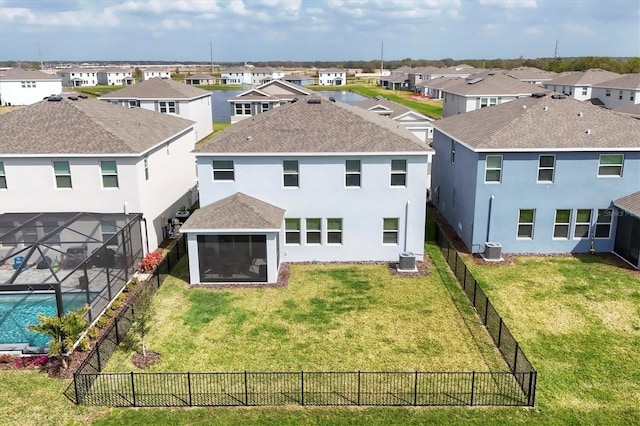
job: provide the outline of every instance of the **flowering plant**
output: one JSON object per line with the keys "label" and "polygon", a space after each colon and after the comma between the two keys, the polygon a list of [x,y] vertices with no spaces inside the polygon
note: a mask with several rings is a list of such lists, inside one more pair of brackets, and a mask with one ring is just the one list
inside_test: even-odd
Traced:
{"label": "flowering plant", "polygon": [[139,265],[140,271],[144,273],[152,272],[163,259],[162,253],[162,249],[156,249],[155,251],[147,254],[142,260]]}
{"label": "flowering plant", "polygon": [[35,357],[23,357],[17,358],[15,362],[17,367],[21,367],[25,368],[30,366],[34,366],[38,367],[46,365],[49,359],[47,355],[42,355]]}

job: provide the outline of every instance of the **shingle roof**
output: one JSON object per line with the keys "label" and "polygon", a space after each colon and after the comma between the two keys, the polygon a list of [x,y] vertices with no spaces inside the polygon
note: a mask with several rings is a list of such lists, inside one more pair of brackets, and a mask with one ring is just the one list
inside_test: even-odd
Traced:
{"label": "shingle roof", "polygon": [[319,73],[346,73],[346,70],[342,69],[333,68],[330,68],[326,69],[321,69],[320,68]]}
{"label": "shingle roof", "polygon": [[616,200],[613,203],[615,206],[628,212],[635,216],[640,218],[640,191],[636,192]]}
{"label": "shingle roof", "polygon": [[200,153],[294,153],[403,152],[431,152],[432,149],[424,145],[412,134],[397,123],[387,118],[357,107],[330,100],[317,94],[313,94],[296,102],[288,104],[243,120],[229,127],[194,151]]}
{"label": "shingle roof", "polygon": [[640,149],[640,120],[620,115],[605,109],[569,98],[555,99],[548,95],[541,97],[528,97],[497,105],[445,118],[434,122],[434,127],[476,150],[505,150],[602,149],[612,149],[627,148],[634,150]]}
{"label": "shingle roof", "polygon": [[366,110],[370,110],[375,107],[379,105],[384,107],[390,110],[391,114],[388,116],[392,119],[408,112],[415,112],[416,114],[423,115],[409,108],[402,105],[389,100],[381,96],[375,96],[377,97],[365,99],[355,105]]}
{"label": "shingle roof", "polygon": [[425,87],[433,89],[443,89],[457,85],[464,81],[464,79],[460,77],[439,77],[437,78],[423,81],[416,86],[421,87]]}
{"label": "shingle roof", "polygon": [[37,70],[13,69],[8,69],[6,70],[0,70],[0,81],[27,80],[61,80],[60,76],[48,74]]}
{"label": "shingle roof", "polygon": [[196,74],[185,77],[185,80],[200,79],[210,79],[208,80],[214,79],[214,77],[208,74],[203,73],[199,73],[197,74]]}
{"label": "shingle roof", "polygon": [[192,230],[211,229],[280,229],[283,221],[285,210],[278,207],[239,192],[235,194],[212,203],[195,211],[185,222],[181,227],[181,231],[186,232]]}
{"label": "shingle roof", "polygon": [[211,92],[189,85],[168,79],[156,78],[152,78],[110,93],[99,98],[102,99],[123,99],[127,98],[138,99],[192,99],[211,95]]}
{"label": "shingle roof", "polygon": [[[545,90],[533,85],[521,81],[513,77],[508,76],[501,72],[494,73],[476,77],[475,74],[455,85],[448,86],[442,89],[446,92],[462,96],[497,95],[529,95],[535,92],[544,92]],[[482,79],[477,81],[480,77]]]}
{"label": "shingle roof", "polygon": [[381,81],[386,81],[394,83],[402,83],[406,82],[409,78],[405,75],[401,74],[391,74],[388,76],[383,77],[382,76]]}
{"label": "shingle roof", "polygon": [[627,104],[627,105],[616,107],[616,108],[611,109],[617,113],[623,114],[631,116],[638,118],[640,118],[640,104]]}
{"label": "shingle roof", "polygon": [[549,80],[558,76],[558,74],[554,72],[542,70],[538,68],[532,67],[518,67],[510,70],[505,73],[510,76],[511,76],[520,80]]}
{"label": "shingle roof", "polygon": [[61,154],[131,154],[140,153],[192,126],[193,122],[183,119],[138,108],[132,109],[93,99],[82,99],[75,101],[64,99],[57,102],[53,102],[44,100],[24,108],[0,115],[0,127],[2,131],[2,143],[0,143],[0,154],[43,154],[50,155]]}
{"label": "shingle roof", "polygon": [[288,81],[307,80],[313,80],[314,78],[315,77],[299,74],[292,74],[288,75],[284,75],[283,80]]}
{"label": "shingle roof", "polygon": [[620,74],[600,69],[589,69],[589,70],[578,72],[571,72],[548,81],[544,84],[556,85],[579,86],[590,86],[614,79],[620,76]]}
{"label": "shingle roof", "polygon": [[631,90],[640,90],[640,73],[636,73],[634,74],[625,74],[618,78],[616,78],[595,84],[591,87],[606,88],[616,89]]}

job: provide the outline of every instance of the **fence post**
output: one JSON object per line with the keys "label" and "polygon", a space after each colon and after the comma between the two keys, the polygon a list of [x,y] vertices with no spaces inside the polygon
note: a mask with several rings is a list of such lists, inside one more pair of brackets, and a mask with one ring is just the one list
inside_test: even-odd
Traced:
{"label": "fence post", "polygon": [[78,378],[77,380],[78,373],[74,373],[73,376],[74,383],[74,387],[76,403],[78,405],[80,405],[80,400],[78,390]]}
{"label": "fence post", "polygon": [[532,385],[533,375],[533,371],[530,371],[529,374],[529,383],[528,390],[527,394],[528,400],[527,402],[530,407],[531,405],[531,400],[532,394],[531,396],[532,390]]}
{"label": "fence post", "polygon": [[414,406],[417,406],[417,397],[418,379],[418,372],[416,369],[415,373],[414,386]]}
{"label": "fence post", "polygon": [[192,394],[191,387],[190,372],[187,372],[188,385],[189,403],[190,408],[192,405]]}
{"label": "fence post", "polygon": [[360,406],[361,390],[361,373],[359,369],[358,372],[357,391],[357,405]]}
{"label": "fence post", "polygon": [[132,403],[135,408],[136,405],[135,389],[134,382],[134,374],[133,370],[130,374],[131,380],[132,398]]}
{"label": "fence post", "polygon": [[517,362],[517,358],[519,347],[517,340],[515,343],[514,360],[513,370],[514,374],[516,372]]}
{"label": "fence post", "polygon": [[101,366],[100,351],[100,345],[97,345],[96,347],[96,351],[98,367],[98,372],[99,374],[102,370]]}
{"label": "fence post", "polygon": [[500,319],[499,326],[499,330],[498,337],[497,346],[500,350],[501,341],[501,339],[502,329],[503,321],[501,317],[498,318]]}
{"label": "fence post", "polygon": [[475,371],[472,371],[472,379],[471,390],[471,394],[470,405],[473,406],[474,393],[475,385]]}
{"label": "fence post", "polygon": [[245,369],[244,374],[244,379],[245,397],[245,405],[248,406],[248,387],[247,376],[247,372]]}
{"label": "fence post", "polygon": [[301,405],[303,406],[305,405],[304,398],[304,373],[305,372],[301,371]]}
{"label": "fence post", "polygon": [[466,264],[464,266],[464,270],[463,285],[463,290],[466,290],[466,282],[467,274],[468,270]]}
{"label": "fence post", "polygon": [[114,326],[116,335],[116,344],[118,345],[120,344],[119,333],[118,325],[119,323],[119,317],[116,317],[114,322]]}
{"label": "fence post", "polygon": [[485,293],[485,309],[484,324],[486,327],[488,319],[488,314],[489,298],[488,298]]}
{"label": "fence post", "polygon": [[477,286],[477,282],[474,278],[474,288],[473,301],[473,305],[475,309],[476,307],[476,298]]}
{"label": "fence post", "polygon": [[457,275],[458,259],[459,256],[458,255],[456,251],[456,255],[454,259],[454,266],[453,268],[454,274],[456,277],[457,279]]}

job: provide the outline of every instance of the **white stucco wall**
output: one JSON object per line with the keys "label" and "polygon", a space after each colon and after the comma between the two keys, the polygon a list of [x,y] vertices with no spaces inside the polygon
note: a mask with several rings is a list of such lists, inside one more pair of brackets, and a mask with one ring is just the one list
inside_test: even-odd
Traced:
{"label": "white stucco wall", "polygon": [[612,109],[628,105],[640,104],[640,90],[627,90],[629,89],[622,90],[622,99],[620,99],[620,89],[610,89],[609,96],[607,96],[607,88],[592,88],[592,98],[597,98],[603,102],[606,108]]}
{"label": "white stucco wall", "polygon": [[42,100],[45,96],[58,95],[62,92],[62,84],[61,80],[28,80],[35,83],[35,87],[22,87],[22,81],[0,81],[0,104],[4,106],[9,104],[14,105],[30,105]]}

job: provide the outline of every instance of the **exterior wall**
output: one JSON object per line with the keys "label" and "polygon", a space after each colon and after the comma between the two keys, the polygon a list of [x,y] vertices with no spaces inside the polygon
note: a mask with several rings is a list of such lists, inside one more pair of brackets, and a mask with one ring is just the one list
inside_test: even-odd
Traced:
{"label": "exterior wall", "polygon": [[446,93],[443,108],[443,118],[461,113],[473,111],[481,108],[481,98],[496,98],[497,104],[501,104],[515,100],[522,96],[529,96],[528,94],[516,95],[484,95],[480,96],[466,97],[450,93]]}
{"label": "exterior wall", "polygon": [[[597,98],[604,103],[606,108],[613,109],[628,105],[640,104],[640,90],[627,90],[599,88],[592,88],[592,97]],[[609,91],[609,96],[607,96],[607,91]]]}
{"label": "exterior wall", "polygon": [[[242,192],[286,210],[285,218],[301,218],[301,245],[284,244],[284,232],[280,233],[280,261],[362,261],[366,260],[387,261],[397,260],[400,253],[406,251],[414,252],[418,259],[422,259],[424,252],[424,228],[426,209],[426,197],[425,178],[427,174],[427,155],[422,156],[382,156],[246,157],[225,157],[197,156],[201,207],[238,192]],[[212,161],[214,159],[234,159],[235,182],[212,181]],[[390,187],[390,164],[392,158],[407,159],[407,187]],[[282,159],[299,160],[299,188],[283,188]],[[322,218],[322,245],[305,245],[305,218]],[[347,158],[361,160],[361,188],[345,187],[345,162]],[[326,218],[343,218],[342,244],[326,244]],[[382,218],[399,218],[398,244],[382,244]]]}
{"label": "exterior wall", "polygon": [[[43,98],[53,94],[58,96],[62,91],[62,84],[61,80],[31,80],[31,87],[22,87],[23,81],[0,81],[0,105],[29,105],[41,101]],[[32,86],[35,82],[35,87]]]}
{"label": "exterior wall", "polygon": [[143,71],[143,80],[147,80],[153,78],[158,78],[170,79],[171,75],[170,71],[166,70],[147,70]]}
{"label": "exterior wall", "polygon": [[[263,103],[269,103],[269,110],[280,106],[281,105],[279,101],[275,101],[271,99],[261,101],[236,101],[230,102],[231,113],[230,120],[231,124],[236,123],[250,117],[254,116],[263,112],[262,107]],[[245,104],[250,102],[251,106],[251,114],[249,115],[241,114],[243,115],[236,115],[235,104]]]}
{"label": "exterior wall", "polygon": [[319,76],[318,85],[336,85],[334,81],[337,78],[341,78],[343,82],[339,85],[346,85],[346,72],[339,73],[335,72],[329,72],[327,73],[323,72],[319,72]]}
{"label": "exterior wall", "polygon": [[[62,79],[62,85],[66,87],[95,86],[98,85],[98,72],[95,70],[82,70],[80,71],[76,70],[74,71],[70,71],[58,72],[58,74]],[[83,82],[74,82],[73,79],[81,79]]]}
{"label": "exterior wall", "polygon": [[122,79],[128,78],[132,78],[132,75],[130,71],[116,71],[112,72],[97,72],[98,85],[124,85],[125,83]]}

